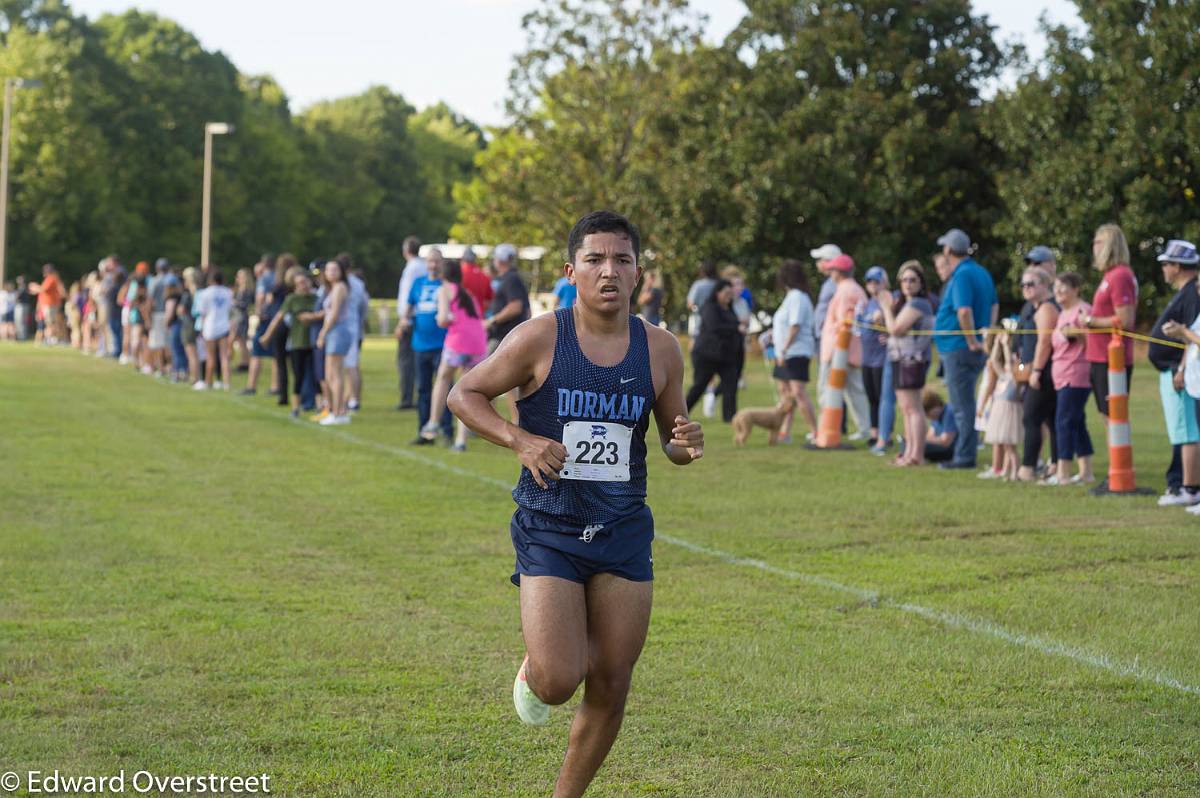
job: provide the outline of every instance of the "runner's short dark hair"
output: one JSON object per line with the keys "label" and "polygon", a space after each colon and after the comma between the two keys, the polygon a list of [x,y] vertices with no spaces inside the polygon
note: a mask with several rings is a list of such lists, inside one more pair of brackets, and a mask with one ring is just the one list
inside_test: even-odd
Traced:
{"label": "runner's short dark hair", "polygon": [[611,232],[624,234],[631,242],[634,251],[635,261],[640,258],[640,235],[636,227],[626,217],[611,211],[602,210],[591,212],[577,221],[568,236],[568,261],[573,263],[577,251],[586,236],[594,233]]}

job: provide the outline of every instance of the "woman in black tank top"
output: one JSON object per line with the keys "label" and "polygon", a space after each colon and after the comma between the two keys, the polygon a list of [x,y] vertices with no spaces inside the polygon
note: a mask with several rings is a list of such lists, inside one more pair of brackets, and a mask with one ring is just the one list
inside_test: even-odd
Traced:
{"label": "woman in black tank top", "polygon": [[1037,465],[1043,442],[1043,425],[1048,426],[1050,443],[1049,465],[1057,461],[1057,444],[1054,425],[1056,394],[1051,376],[1050,336],[1059,314],[1059,308],[1051,296],[1053,279],[1047,271],[1038,267],[1028,267],[1022,275],[1021,289],[1026,301],[1020,317],[1018,330],[1040,330],[1037,334],[1028,333],[1020,335],[1019,358],[1028,381],[1022,398],[1024,431],[1024,448],[1018,480],[1032,481],[1037,478]]}

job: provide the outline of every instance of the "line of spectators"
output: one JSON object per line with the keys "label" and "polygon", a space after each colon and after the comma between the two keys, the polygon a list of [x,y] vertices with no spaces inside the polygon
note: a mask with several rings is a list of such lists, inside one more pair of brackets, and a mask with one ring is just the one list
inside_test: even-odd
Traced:
{"label": "line of spectators", "polygon": [[[1107,422],[1111,328],[1134,329],[1139,294],[1126,238],[1118,226],[1106,223],[1093,237],[1092,264],[1102,277],[1087,302],[1082,274],[1058,272],[1055,253],[1044,245],[1029,250],[1020,286],[1024,304],[1018,316],[1004,320],[1003,332],[990,336],[981,330],[997,328],[999,309],[993,277],[972,257],[973,246],[966,232],[953,228],[936,240],[941,249],[930,258],[942,288],[935,294],[923,263],[913,259],[900,264],[893,289],[886,268],[872,265],[857,284],[855,261],[835,244],[825,244],[810,253],[825,280],[813,305],[802,262],[786,259],[778,270],[778,285],[785,295],[760,342],[773,366],[778,392],[797,399],[780,429],[779,442],[789,443],[796,409],[809,428],[808,439],[812,441],[817,417],[808,388],[816,358],[818,405],[829,403],[827,385],[837,330],[847,319],[853,323],[845,390],[844,432],[853,424],[849,440],[869,440],[872,453],[883,455],[899,440],[894,465],[913,466],[936,461],[942,469],[976,470],[980,436],[993,450],[992,463],[977,476],[1057,486],[1094,483],[1094,446],[1087,431],[1086,409],[1089,399]],[[1149,361],[1156,368],[1173,456],[1161,504],[1200,507],[1200,430],[1196,398],[1200,396],[1200,357],[1185,358],[1181,347],[1152,342]],[[727,385],[741,338],[733,310],[734,288],[707,263],[689,294],[695,382],[688,398],[692,402],[715,374]],[[1150,332],[1156,339],[1174,338],[1200,345],[1200,289],[1195,276],[1200,257],[1190,242],[1172,239],[1159,257],[1165,281],[1177,291]],[[948,399],[926,387],[936,349]],[[1133,343],[1124,338],[1127,383],[1133,372]],[[1187,363],[1195,369],[1195,385],[1186,382]],[[735,395],[725,397],[726,407],[736,407]]]}
{"label": "line of spectators", "polygon": [[[195,390],[231,390],[235,353],[243,359],[237,370],[249,372],[243,395],[255,395],[263,359],[271,360],[271,393],[297,417],[302,410],[315,411],[311,419],[324,425],[349,424],[351,412],[360,406],[362,385],[359,360],[369,302],[366,286],[347,252],[302,268],[293,255],[265,256],[251,269],[238,269],[232,289],[226,285],[226,275],[218,266],[177,268],[160,257],[152,270],[145,260],[128,273],[117,256],[106,257],[64,296],[55,267],[46,264],[40,284],[21,285],[34,300],[37,341],[47,344],[64,343],[97,357],[110,357],[149,376],[189,385]],[[23,302],[15,288],[0,295],[0,332],[15,338],[28,337],[29,312],[18,313]],[[288,373],[292,374],[290,395]]]}

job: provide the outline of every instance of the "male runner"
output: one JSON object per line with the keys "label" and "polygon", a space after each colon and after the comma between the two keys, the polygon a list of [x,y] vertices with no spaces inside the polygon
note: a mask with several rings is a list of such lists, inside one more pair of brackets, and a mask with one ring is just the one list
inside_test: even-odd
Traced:
{"label": "male runner", "polygon": [[[568,702],[581,682],[585,687],[553,795],[581,796],[606,756],[620,728],[633,668],[646,637],[651,605],[653,519],[646,504],[646,434],[652,409],[663,451],[678,466],[703,456],[703,434],[699,423],[688,421],[682,386],[684,363],[676,337],[629,314],[631,298],[641,276],[639,232],[625,217],[601,210],[580,219],[570,233],[564,275],[578,290],[576,305],[523,322],[505,339],[494,354],[459,380],[448,399],[453,412],[481,436],[516,452],[523,467],[513,495],[518,507],[509,526],[517,557],[513,582],[519,586],[522,626],[527,652],[514,684],[514,701],[521,720],[534,725],[546,722],[550,706]],[[491,399],[517,388],[520,426],[507,422],[492,409]]]}

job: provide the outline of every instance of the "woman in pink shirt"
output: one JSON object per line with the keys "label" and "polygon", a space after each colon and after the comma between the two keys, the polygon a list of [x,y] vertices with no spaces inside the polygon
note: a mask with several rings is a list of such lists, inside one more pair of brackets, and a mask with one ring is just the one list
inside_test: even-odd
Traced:
{"label": "woman in pink shirt", "polygon": [[[459,261],[448,260],[443,263],[442,272],[443,283],[437,293],[438,310],[437,323],[447,331],[433,393],[430,420],[421,430],[421,437],[427,440],[435,440],[439,430],[439,423],[450,387],[460,369],[465,372],[484,360],[487,354],[487,335],[479,309],[471,293],[463,287],[463,272]],[[459,452],[466,451],[466,426],[459,420],[452,450]]]}
{"label": "woman in pink shirt", "polygon": [[[1091,392],[1089,366],[1083,334],[1078,330],[1083,326],[1082,321],[1092,308],[1078,296],[1083,282],[1077,273],[1067,272],[1057,276],[1054,286],[1055,299],[1062,309],[1052,336],[1052,377],[1056,393],[1055,421],[1058,447],[1057,473],[1046,478],[1039,484],[1057,486],[1094,481],[1092,466],[1093,447],[1086,425],[1086,402]],[[1078,473],[1074,478],[1068,475],[1069,464],[1072,459],[1078,460]]]}
{"label": "woman in pink shirt", "polygon": [[[1120,227],[1115,224],[1104,224],[1096,230],[1093,243],[1093,266],[1104,274],[1094,296],[1091,308],[1082,319],[1081,327],[1096,328],[1119,327],[1127,331],[1134,328],[1138,289],[1137,280],[1129,265],[1130,253],[1126,239]],[[1104,417],[1108,416],[1108,346],[1111,339],[1111,332],[1087,334],[1086,355],[1090,364],[1090,384],[1095,394],[1097,409]],[[1127,382],[1132,376],[1133,339],[1126,337],[1124,342]]]}

